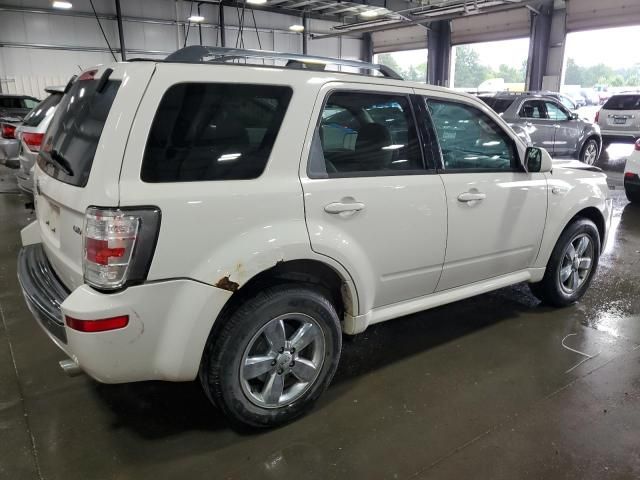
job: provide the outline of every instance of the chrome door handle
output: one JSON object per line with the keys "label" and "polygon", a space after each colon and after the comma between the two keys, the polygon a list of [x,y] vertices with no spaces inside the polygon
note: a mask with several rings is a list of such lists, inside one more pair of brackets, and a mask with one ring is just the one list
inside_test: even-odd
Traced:
{"label": "chrome door handle", "polygon": [[457,197],[458,201],[466,203],[474,202],[483,200],[486,198],[486,194],[482,193],[465,192],[461,194]]}
{"label": "chrome door handle", "polygon": [[332,214],[341,214],[350,215],[365,209],[365,203],[355,202],[344,203],[342,202],[335,202],[329,204],[324,207],[325,212]]}

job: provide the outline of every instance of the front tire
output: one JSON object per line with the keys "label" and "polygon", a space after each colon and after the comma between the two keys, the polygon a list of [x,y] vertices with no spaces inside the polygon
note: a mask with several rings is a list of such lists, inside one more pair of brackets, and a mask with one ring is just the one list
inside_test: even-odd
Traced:
{"label": "front tire", "polygon": [[218,321],[225,322],[224,327],[208,339],[200,371],[200,379],[207,396],[235,423],[256,427],[274,427],[291,421],[307,412],[328,386],[338,366],[342,341],[340,323],[335,308],[325,295],[312,288],[284,285],[264,289],[243,303],[236,311]]}
{"label": "front tire", "polygon": [[599,156],[598,142],[592,138],[586,141],[581,150],[580,155],[580,161],[588,165],[594,165],[597,163]]}
{"label": "front tire", "polygon": [[529,285],[533,294],[545,303],[558,307],[564,307],[574,303],[581,299],[589,287],[598,265],[600,253],[600,235],[594,223],[590,219],[580,218],[570,224],[565,229],[558,240],[550,258],[542,281]]}
{"label": "front tire", "polygon": [[630,202],[635,204],[640,203],[640,190],[636,191],[632,191],[628,188],[625,188],[625,193],[628,200]]}

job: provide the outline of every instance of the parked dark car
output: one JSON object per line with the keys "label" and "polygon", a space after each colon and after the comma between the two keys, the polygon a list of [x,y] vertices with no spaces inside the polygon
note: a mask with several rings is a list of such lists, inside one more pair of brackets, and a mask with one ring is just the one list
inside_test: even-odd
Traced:
{"label": "parked dark car", "polygon": [[529,135],[534,146],[545,147],[553,157],[567,157],[576,158],[585,163],[592,165],[597,161],[602,149],[602,139],[599,126],[586,120],[580,119],[576,113],[572,112],[552,96],[529,93],[499,93],[491,96],[480,95],[480,98],[498,113],[512,126],[517,126],[525,130]]}
{"label": "parked dark car", "polygon": [[17,158],[19,143],[15,136],[15,130],[22,120],[40,101],[34,97],[22,95],[4,94],[0,94],[0,164],[4,164],[8,166],[17,167],[18,163]]}

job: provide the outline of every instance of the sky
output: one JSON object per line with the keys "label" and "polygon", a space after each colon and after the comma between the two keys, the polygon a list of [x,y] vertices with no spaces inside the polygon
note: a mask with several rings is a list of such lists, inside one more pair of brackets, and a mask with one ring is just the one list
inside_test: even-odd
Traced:
{"label": "sky", "polygon": [[[567,58],[573,58],[580,66],[589,66],[603,63],[613,68],[627,67],[640,62],[640,26],[633,26],[601,30],[569,33],[567,37],[565,52]],[[473,44],[473,48],[479,53],[481,63],[497,69],[500,64],[507,64],[518,68],[528,56],[529,38],[517,39]],[[393,56],[402,68],[421,63],[426,61],[426,49],[395,52]]]}

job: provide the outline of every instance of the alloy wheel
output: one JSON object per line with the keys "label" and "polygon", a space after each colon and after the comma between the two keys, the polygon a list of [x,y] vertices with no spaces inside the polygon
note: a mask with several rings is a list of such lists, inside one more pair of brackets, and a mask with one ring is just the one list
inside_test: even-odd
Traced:
{"label": "alloy wheel", "polygon": [[585,282],[589,277],[593,265],[595,252],[594,246],[592,240],[588,235],[583,233],[578,235],[571,240],[565,249],[561,261],[561,265],[558,274],[558,279],[561,288],[564,293],[571,295],[577,291]]}
{"label": "alloy wheel", "polygon": [[272,319],[263,326],[250,340],[245,350],[241,361],[239,375],[243,392],[252,403],[263,408],[276,408],[288,405],[300,398],[313,384],[321,371],[325,352],[325,338],[322,329],[312,317],[301,313],[288,313]]}

